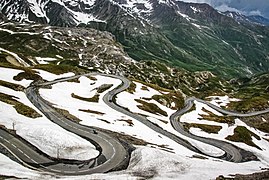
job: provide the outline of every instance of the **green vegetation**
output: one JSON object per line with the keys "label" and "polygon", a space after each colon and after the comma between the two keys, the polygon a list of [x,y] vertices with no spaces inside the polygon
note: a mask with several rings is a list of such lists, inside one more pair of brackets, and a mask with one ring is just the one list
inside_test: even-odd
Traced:
{"label": "green vegetation", "polygon": [[128,120],[123,119],[120,119],[116,121],[121,121],[126,122],[129,126],[133,126],[134,125],[132,121],[133,120],[128,119]]}
{"label": "green vegetation", "polygon": [[33,109],[32,108],[27,106],[23,104],[17,100],[18,98],[14,96],[9,95],[2,93],[0,93],[0,101],[1,101],[8,104],[13,105],[13,106],[19,114],[23,115],[30,118],[34,118],[43,117]]}
{"label": "green vegetation", "polygon": [[221,123],[234,124],[235,122],[233,117],[229,116],[218,116],[213,113],[209,111],[204,108],[202,110],[205,112],[209,114],[210,115],[199,114],[199,116],[203,117],[199,119],[204,119],[209,121],[213,121]]}
{"label": "green vegetation", "polygon": [[101,86],[97,88],[97,93],[102,93],[109,89],[114,85],[112,84],[105,84],[101,85]]}
{"label": "green vegetation", "polygon": [[85,76],[88,78],[93,81],[97,81],[97,78],[96,78],[92,76]]}
{"label": "green vegetation", "polygon": [[21,85],[8,82],[0,80],[0,86],[3,86],[11,89],[17,91],[23,91],[25,88],[22,86]]}
{"label": "green vegetation", "polygon": [[269,113],[261,115],[260,115],[253,117],[245,117],[240,119],[250,126],[255,128],[266,133],[269,133],[269,120],[268,122],[269,117]]}
{"label": "green vegetation", "polygon": [[66,82],[69,82],[80,83],[80,82],[79,78],[73,78],[75,79],[71,79]]}
{"label": "green vegetation", "polygon": [[95,103],[99,102],[99,97],[100,95],[99,94],[95,94],[93,97],[89,98],[82,97],[74,94],[73,92],[71,95],[71,97],[72,97],[76,99],[83,100],[81,101],[93,102],[97,102]]}
{"label": "green vegetation", "polygon": [[162,115],[167,117],[168,115],[166,114],[168,113],[159,108],[156,104],[150,103],[144,101],[139,99],[136,99],[134,100],[142,105],[137,105],[138,108],[145,111],[158,115]]}
{"label": "green vegetation", "polygon": [[66,118],[72,121],[79,123],[81,120],[75,116],[69,113],[69,111],[62,109],[53,107],[57,112],[61,114]]}
{"label": "green vegetation", "polygon": [[[184,105],[184,99],[180,93],[177,93],[171,92],[167,94],[157,95],[153,95],[152,98],[153,99],[163,105],[174,110],[182,109]],[[174,102],[174,106],[173,104]]]}
{"label": "green vegetation", "polygon": [[189,111],[187,112],[191,112],[196,110],[196,104],[193,104],[193,105]]}
{"label": "green vegetation", "polygon": [[147,86],[152,88],[158,91],[169,92],[173,91],[164,87],[160,86],[160,84],[156,83],[156,84],[145,82],[141,80],[131,78],[131,80],[142,84],[146,86],[147,88]]}
{"label": "green vegetation", "polygon": [[149,91],[149,90],[146,86],[142,86],[141,89],[141,90],[145,91]]}
{"label": "green vegetation", "polygon": [[263,122],[257,123],[259,122],[255,122],[251,123],[247,123],[250,124],[251,127],[257,128],[257,129],[266,133],[269,133],[269,122]]}
{"label": "green vegetation", "polygon": [[0,67],[11,68],[16,68],[16,66],[10,63],[6,60],[6,56],[7,58],[8,54],[4,52],[1,52],[0,55]]}
{"label": "green vegetation", "polygon": [[79,111],[86,112],[86,113],[90,113],[99,115],[103,115],[106,114],[101,112],[88,109],[87,110],[81,109],[79,109]]}
{"label": "green vegetation", "polygon": [[265,97],[258,96],[248,97],[246,97],[240,101],[236,102],[231,102],[228,106],[229,109],[232,110],[240,112],[245,112],[243,113],[254,111],[263,110],[267,108],[269,108],[269,102],[268,104],[269,95]]}
{"label": "green vegetation", "polygon": [[[208,23],[208,19],[201,19],[201,17],[193,17],[198,20],[199,25],[209,27],[199,29],[186,20],[173,14],[168,10],[157,17],[157,24],[158,28],[154,29],[146,26],[140,29],[151,33],[145,33],[141,34],[134,32],[133,27],[139,27],[138,22],[133,21],[133,25],[122,30],[124,32],[129,32],[129,34],[118,32],[118,28],[112,28],[116,30],[110,30],[125,47],[126,52],[133,58],[137,60],[150,60],[162,62],[186,69],[190,71],[198,71],[207,70],[228,78],[232,77],[245,76],[247,65],[254,73],[268,70],[269,66],[268,63],[262,67],[258,67],[260,62],[265,62],[269,48],[267,27],[260,27],[237,24],[231,19],[216,16],[209,21],[212,23]],[[159,67],[163,72],[167,70]]]}
{"label": "green vegetation", "polygon": [[[144,84],[141,88],[142,90],[149,91],[148,88],[149,87],[150,87],[160,92],[162,94],[160,95],[154,95],[150,98],[142,98],[145,100],[149,101],[153,99],[154,100],[167,107],[175,110],[183,108],[184,104],[184,99],[181,93],[177,92],[173,90],[168,90],[170,89],[163,88],[155,84],[148,83],[138,80],[133,80],[135,79],[131,80],[134,81]],[[126,91],[132,94],[134,93],[136,88],[136,84],[132,82],[129,87]]]}
{"label": "green vegetation", "polygon": [[44,70],[54,74],[57,74],[58,75],[70,72],[72,72],[76,74],[80,74],[87,73],[88,71],[75,66],[67,65],[62,65],[46,64],[40,64],[35,66],[32,68]]}
{"label": "green vegetation", "polygon": [[112,124],[110,122],[104,119],[96,118],[99,120],[104,122],[108,124]]}
{"label": "green vegetation", "polygon": [[228,140],[236,142],[242,142],[250,146],[256,147],[257,148],[261,150],[261,148],[257,146],[257,145],[253,143],[252,138],[252,136],[259,140],[261,140],[260,137],[255,134],[247,129],[247,128],[243,126],[240,126],[236,127],[234,131],[234,135],[231,135],[225,138]]}
{"label": "green vegetation", "polygon": [[246,112],[262,110],[269,108],[269,102],[268,104],[269,94],[269,73],[263,73],[265,74],[256,75],[251,78],[240,78],[235,81],[235,82],[231,83],[231,86],[234,86],[234,93],[231,94],[231,96],[239,99],[242,101],[236,102],[232,102],[228,105],[228,109],[241,112]]}
{"label": "green vegetation", "polygon": [[14,76],[14,78],[13,79],[17,81],[20,81],[24,79],[29,80],[33,80],[35,81],[43,79],[38,75],[36,71],[26,68],[24,68],[24,72],[20,72],[18,75]]}
{"label": "green vegetation", "polygon": [[128,92],[132,94],[135,92],[137,91],[135,91],[136,89],[136,84],[133,82],[131,82],[130,85],[126,90]]}
{"label": "green vegetation", "polygon": [[221,126],[209,125],[204,124],[188,123],[184,123],[184,128],[189,131],[190,128],[198,128],[204,131],[204,132],[217,134],[222,128]]}
{"label": "green vegetation", "polygon": [[16,103],[14,106],[14,107],[18,113],[23,115],[27,117],[34,118],[43,117],[33,109],[28,106],[25,105],[21,103]]}

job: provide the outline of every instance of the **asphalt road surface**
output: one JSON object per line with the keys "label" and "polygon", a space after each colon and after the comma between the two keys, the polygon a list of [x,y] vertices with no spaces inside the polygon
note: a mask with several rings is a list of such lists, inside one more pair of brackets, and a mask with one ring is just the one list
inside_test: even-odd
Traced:
{"label": "asphalt road surface", "polygon": [[[54,109],[39,95],[37,86],[31,86],[26,89],[26,94],[29,100],[49,119],[63,128],[84,138],[93,142],[98,145],[98,149],[100,149],[100,153],[98,157],[91,159],[87,161],[83,161],[75,164],[70,161],[70,163],[62,163],[48,158],[42,154],[37,152],[27,144],[21,141],[9,133],[3,130],[0,130],[0,141],[1,145],[7,149],[12,154],[23,164],[33,169],[37,169],[43,171],[55,173],[59,173],[65,175],[80,175],[96,173],[102,173],[107,172],[121,165],[129,158],[129,154],[127,153],[125,149],[119,141],[102,132],[90,127],[84,126],[69,120],[59,113]],[[80,77],[81,76],[74,76],[67,78],[63,78],[55,81],[47,82],[42,84],[38,84],[39,88],[46,85],[50,85],[56,83]],[[90,75],[96,75],[95,74],[87,74]]]}
{"label": "asphalt road surface", "polygon": [[242,157],[238,149],[234,146],[226,142],[218,140],[207,138],[196,136],[189,133],[185,131],[184,130],[182,123],[180,121],[180,117],[191,109],[194,103],[192,102],[197,101],[203,103],[216,110],[226,115],[238,117],[247,117],[259,115],[267,113],[269,113],[269,109],[267,109],[260,111],[246,113],[242,113],[231,111],[225,110],[221,108],[206,101],[194,97],[190,97],[186,99],[184,108],[179,110],[170,116],[170,121],[175,130],[176,130],[180,133],[186,136],[214,146],[219,148],[226,152],[226,159],[233,162],[240,162],[242,161]]}
{"label": "asphalt road surface", "polygon": [[[80,175],[107,172],[118,167],[128,160],[129,156],[125,149],[119,141],[102,132],[87,126],[81,125],[66,118],[55,110],[51,105],[40,96],[37,90],[45,86],[78,78],[82,76],[87,76],[100,75],[120,79],[122,84],[105,94],[103,100],[107,105],[115,110],[135,119],[157,132],[168,137],[178,143],[195,152],[203,154],[202,152],[187,141],[163,129],[150,121],[144,116],[131,112],[115,103],[115,99],[117,94],[127,89],[130,85],[130,81],[124,77],[97,73],[90,73],[88,74],[80,75],[58,79],[53,81],[41,83],[34,83],[26,89],[26,94],[29,100],[49,119],[63,128],[88,140],[97,146],[100,153],[98,157],[84,161],[79,161],[75,164],[70,161],[71,163],[54,160],[43,154],[35,151],[35,148],[31,147],[23,141],[4,130],[0,129],[0,145],[4,147],[24,165],[30,168],[47,172],[58,173],[65,175]],[[190,110],[195,100],[206,104],[212,108],[222,113],[227,115],[240,117],[253,116],[269,112],[269,109],[262,111],[252,112],[245,114],[224,110],[210,103],[197,98],[191,97],[186,100],[184,108],[171,115],[170,121],[175,130],[185,136],[219,148],[225,151],[225,155],[219,158],[234,162],[242,162],[242,157],[237,147],[223,141],[207,138],[195,136],[185,131],[179,120],[181,115]]]}

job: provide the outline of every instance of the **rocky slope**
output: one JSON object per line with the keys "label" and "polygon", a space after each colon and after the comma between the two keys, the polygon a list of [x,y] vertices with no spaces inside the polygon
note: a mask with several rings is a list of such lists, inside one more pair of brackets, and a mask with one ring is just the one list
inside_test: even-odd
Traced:
{"label": "rocky slope", "polygon": [[74,71],[79,67],[78,74],[82,69],[86,69],[113,74],[118,74],[147,83],[159,85],[164,88],[173,89],[180,91],[189,96],[194,96],[203,98],[212,95],[222,95],[226,94],[243,99],[248,97],[248,104],[253,101],[253,97],[258,97],[256,104],[262,104],[262,108],[267,106],[268,92],[268,86],[269,82],[267,80],[268,74],[257,75],[252,78],[236,78],[229,81],[224,80],[221,76],[217,76],[207,71],[198,71],[193,73],[177,67],[168,66],[157,61],[143,61],[137,62],[130,58],[125,52],[122,45],[116,42],[114,36],[109,33],[87,28],[55,27],[33,24],[26,24],[7,22],[2,21],[0,24],[0,64],[5,67],[24,66],[29,66],[32,68],[42,68],[55,73],[60,70],[65,72]]}
{"label": "rocky slope", "polygon": [[225,77],[229,77],[251,75],[258,72],[265,72],[269,70],[269,58],[268,54],[269,48],[269,40],[268,27],[258,25],[257,23],[244,24],[238,23],[234,17],[230,17],[217,11],[207,4],[202,4],[186,3],[174,0],[149,0],[145,1],[139,0],[132,1],[128,0],[79,0],[75,1],[63,0],[31,0],[9,1],[5,0],[0,2],[0,6],[4,14],[10,19],[27,22],[31,21],[59,26],[85,26],[101,30],[108,31],[115,35],[117,41],[122,43],[126,52],[135,60],[156,60],[180,67],[190,70],[209,70]]}

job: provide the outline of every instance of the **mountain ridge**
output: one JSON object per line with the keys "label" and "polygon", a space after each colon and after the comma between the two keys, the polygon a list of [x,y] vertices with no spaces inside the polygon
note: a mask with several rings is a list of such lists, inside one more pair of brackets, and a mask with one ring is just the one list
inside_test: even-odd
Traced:
{"label": "mountain ridge", "polygon": [[[269,36],[267,32],[269,28],[261,26],[256,23],[248,24],[240,24],[237,20],[219,12],[207,4],[186,3],[184,2],[173,0],[166,1],[154,0],[143,1],[139,0],[134,1],[110,0],[91,1],[81,0],[76,1],[60,0],[43,0],[37,1],[21,0],[16,3],[12,0],[0,2],[1,11],[10,19],[21,21],[26,17],[26,21],[33,21],[48,24],[55,26],[70,27],[77,26],[94,28],[99,30],[111,32],[116,37],[117,41],[124,45],[125,50],[134,60],[156,60],[187,69],[188,70],[208,70],[220,75],[227,77],[242,76],[250,76],[256,73],[269,71],[269,56],[267,52],[269,51]],[[14,15],[13,11],[18,11],[21,15]]]}
{"label": "mountain ridge", "polygon": [[269,19],[266,18],[262,16],[258,15],[253,15],[247,16],[238,12],[226,11],[227,12],[222,12],[229,17],[233,18],[234,19],[238,22],[240,23],[255,24],[264,26],[268,26],[269,24]]}

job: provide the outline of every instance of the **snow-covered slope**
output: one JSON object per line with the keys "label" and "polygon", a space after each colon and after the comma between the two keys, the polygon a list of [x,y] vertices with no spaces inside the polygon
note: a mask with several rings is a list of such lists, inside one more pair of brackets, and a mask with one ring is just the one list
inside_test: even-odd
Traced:
{"label": "snow-covered slope", "polygon": [[[79,78],[79,83],[75,82],[68,82],[58,83],[52,86],[52,89],[40,89],[40,93],[43,98],[50,102],[53,102],[57,108],[61,108],[66,110],[73,115],[77,117],[83,121],[79,123],[90,126],[94,126],[106,129],[141,139],[149,144],[148,145],[154,147],[171,151],[175,153],[180,152],[185,155],[191,155],[195,154],[184,147],[176,143],[168,138],[157,133],[151,129],[139,122],[134,119],[124,115],[112,109],[105,104],[102,100],[103,96],[110,90],[116,87],[121,84],[120,80],[108,77],[97,75],[99,76],[93,76],[97,80],[92,80],[87,77],[83,77]],[[97,93],[97,88],[104,84],[109,84],[114,84],[111,88],[101,93]],[[85,101],[72,97],[72,93],[73,94],[80,97],[87,98],[98,97],[98,102],[93,102]]]}
{"label": "snow-covered slope", "polygon": [[[33,118],[27,117],[18,113],[13,105],[5,103],[4,99],[1,99],[0,104],[0,124],[7,128],[11,130],[15,130],[17,134],[35,146],[40,150],[52,157],[59,158],[69,159],[86,160],[96,157],[99,153],[91,143],[83,139],[78,136],[73,134],[53,123],[44,116],[43,116],[41,112],[33,106],[26,96],[24,92],[16,91],[6,87],[0,86],[0,93],[2,94],[9,95],[21,103],[33,109],[42,116],[37,118]],[[28,86],[32,81],[16,81],[12,78],[22,71],[8,68],[0,68],[0,80],[7,82],[10,82],[24,86]],[[47,72],[42,71],[41,75],[45,74],[48,79],[53,79],[51,74]],[[60,78],[66,75],[54,75],[55,78]]]}
{"label": "snow-covered slope", "polygon": [[[124,12],[126,16],[130,16],[136,19],[140,19],[141,23],[154,21],[157,13],[163,10],[167,7],[171,8],[181,16],[189,21],[194,19],[193,17],[189,17],[190,15],[201,14],[206,14],[208,10],[212,11],[208,5],[189,4],[175,0],[163,1],[165,0],[124,0],[126,1],[118,0],[103,0],[99,1],[93,0],[78,0],[74,1],[68,0],[22,0],[18,1],[12,0],[11,1],[3,0],[0,4],[3,13],[10,19],[22,22],[24,21],[29,22],[33,21],[36,22],[48,23],[54,25],[72,26],[80,24],[86,24],[93,21],[96,22],[106,22],[106,19],[110,19],[110,15],[100,11],[100,8],[106,9],[109,6],[108,10],[120,10]],[[115,15],[117,15],[116,11]]]}
{"label": "snow-covered slope", "polygon": [[[243,25],[237,22],[235,16],[230,17],[216,10],[207,4],[188,3],[175,0],[166,1],[162,0],[109,0],[91,1],[81,0],[74,1],[66,0],[22,0],[18,1],[14,0],[4,0],[0,2],[0,8],[3,14],[10,19],[22,22],[36,22],[55,26],[68,27],[80,26],[81,27],[89,27],[104,31],[108,31],[115,35],[117,41],[123,44],[127,52],[133,59],[138,60],[152,59],[170,63],[190,70],[210,70],[216,73],[227,76],[236,74],[245,75],[246,72],[250,75],[256,72],[264,72],[268,71],[268,61],[266,52],[269,48],[266,38],[268,37],[267,31],[259,28],[253,28],[253,24],[247,25]],[[240,47],[236,44],[239,40],[245,46]],[[79,53],[79,59],[83,59],[83,53]],[[262,58],[256,58],[252,55],[257,53],[256,57]],[[258,24],[254,22],[254,27]]]}
{"label": "snow-covered slope", "polygon": [[[91,21],[100,21],[91,14],[89,13],[84,13],[83,10],[79,9],[81,5],[85,10],[91,7],[96,1],[91,1],[87,0],[83,1],[58,0],[21,0],[19,1],[1,1],[0,6],[3,12],[8,12],[7,15],[8,18],[21,22],[27,22],[36,21],[44,23],[49,23],[52,21],[56,21],[51,19],[55,13],[60,13],[60,15],[64,16],[69,19],[69,25],[77,25],[82,23],[86,24]],[[54,9],[59,8],[61,9]]]}
{"label": "snow-covered slope", "polygon": [[[106,76],[96,75],[97,76],[86,77],[82,76],[75,81],[59,83],[52,85],[51,89],[40,89],[41,96],[55,105],[55,107],[67,110],[71,114],[81,119],[81,124],[98,127],[116,132],[123,135],[127,135],[131,138],[136,138],[141,142],[145,142],[145,144],[135,144],[136,149],[132,154],[129,166],[126,170],[104,174],[96,174],[80,177],[64,177],[57,175],[48,175],[27,169],[16,163],[4,156],[0,154],[0,162],[1,166],[0,170],[2,175],[13,176],[24,178],[54,178],[77,179],[85,178],[92,179],[128,179],[146,178],[167,179],[213,179],[221,174],[226,175],[238,173],[251,173],[267,167],[269,163],[268,152],[269,143],[264,140],[253,140],[253,142],[263,149],[259,150],[242,143],[229,142],[252,152],[262,161],[253,161],[239,164],[213,159],[215,158],[199,157],[195,153],[176,143],[170,139],[156,132],[139,122],[108,107],[102,100],[105,93],[121,84],[120,80]],[[18,114],[12,106],[2,102],[0,104],[0,111],[6,113],[0,113],[0,124],[10,129],[15,129],[17,133],[43,151],[54,157],[71,158],[82,159],[92,157],[97,155],[92,145],[71,133],[67,132],[43,117],[33,119]],[[152,103],[167,112],[168,116],[175,111],[175,103],[168,107],[154,100],[146,100],[155,95],[166,95],[167,92],[153,88],[137,82],[132,82],[137,85],[133,93],[125,92],[120,93],[117,97],[117,103],[138,113],[148,116],[148,120],[157,124],[161,127],[179,136],[170,126],[167,117],[162,115],[157,115],[137,108],[138,103],[133,99],[142,99],[149,103]],[[248,126],[238,119],[232,127],[224,123],[219,123],[211,121],[198,119],[201,114],[207,114],[203,108],[218,116],[222,115],[204,104],[196,102],[196,109],[182,116],[181,121],[188,122],[203,123],[209,125],[219,125],[223,129],[217,134],[209,134],[197,128],[190,128],[190,132],[199,136],[208,137],[224,140],[227,135],[232,135],[233,131],[236,126],[243,126],[264,139],[267,135]],[[22,71],[9,68],[0,68],[0,80],[28,86],[31,81],[18,81],[12,78]],[[28,100],[23,92],[11,90],[6,87],[0,86],[0,92],[11,95],[16,96],[20,102],[31,107],[40,113]],[[44,80],[52,80],[56,78],[64,77],[73,75],[72,73],[57,75],[41,70],[35,69]],[[226,97],[209,97],[222,106],[229,104],[230,100],[238,100]],[[218,153],[218,150],[197,142],[196,147],[212,153]],[[87,101],[83,100],[83,98],[94,99]],[[75,147],[79,147],[79,151],[74,151]],[[196,143],[187,138],[187,140],[194,144]],[[105,91],[100,90],[106,86]],[[69,151],[71,147],[73,150]]]}

